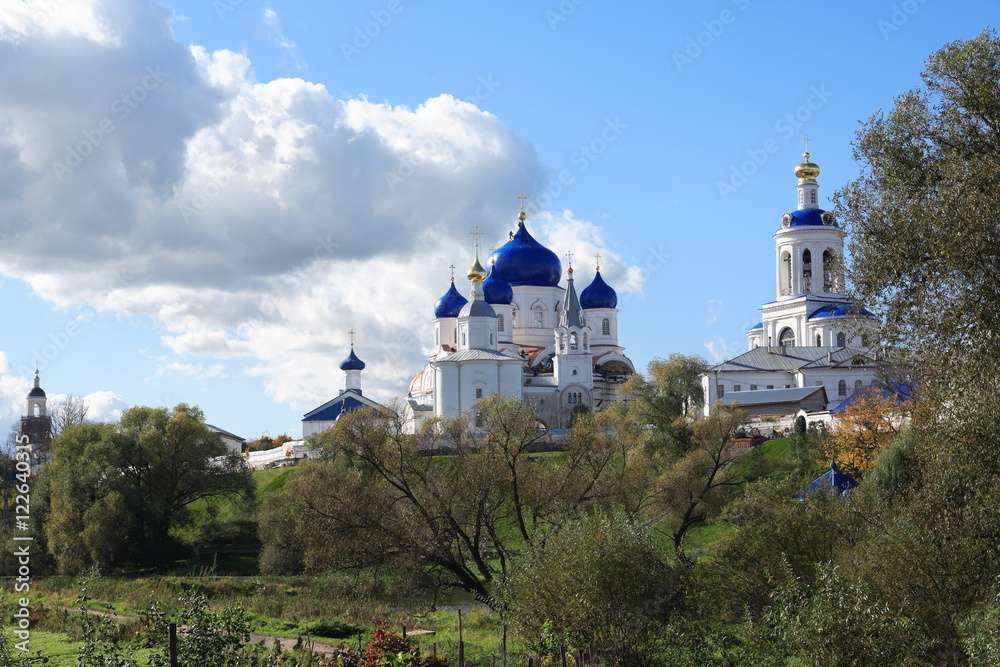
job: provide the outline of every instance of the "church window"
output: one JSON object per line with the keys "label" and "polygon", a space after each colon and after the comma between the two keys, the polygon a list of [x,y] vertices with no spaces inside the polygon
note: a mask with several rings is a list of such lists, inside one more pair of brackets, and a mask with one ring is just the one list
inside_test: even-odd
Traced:
{"label": "church window", "polygon": [[583,346],[585,351],[589,349],[589,335],[586,333],[584,333],[583,338]]}
{"label": "church window", "polygon": [[750,391],[757,391],[757,385],[755,384],[751,384],[750,387]]}
{"label": "church window", "polygon": [[610,336],[610,322],[608,318],[604,318],[602,322],[602,335],[606,336]]}
{"label": "church window", "polygon": [[805,249],[802,254],[803,270],[803,290],[808,293],[812,291],[811,253],[809,249]]}
{"label": "church window", "polygon": [[800,188],[798,195],[798,202],[800,205],[804,204],[804,193]]}
{"label": "church window", "polygon": [[813,189],[810,196],[811,204],[816,204],[817,202],[817,192]]}
{"label": "church window", "polygon": [[785,251],[781,254],[781,270],[780,274],[781,286],[781,294],[787,295],[792,293],[792,275],[791,256],[789,252]]}
{"label": "church window", "polygon": [[852,366],[863,366],[865,362],[862,358],[858,357],[852,361]]}
{"label": "church window", "polygon": [[476,427],[484,427],[485,423],[484,424],[484,419],[482,415],[477,413],[476,416],[475,421]]}
{"label": "church window", "polygon": [[497,316],[498,328],[498,332],[504,332],[504,318],[502,314],[498,314]]}
{"label": "church window", "polygon": [[570,349],[574,351],[578,350],[578,333],[574,332],[570,334]]}
{"label": "church window", "polygon": [[457,345],[457,329],[455,329],[454,332],[454,344]]}
{"label": "church window", "polygon": [[489,344],[492,345],[493,345],[494,340],[493,339],[493,333],[490,333],[489,336]]}
{"label": "church window", "polygon": [[816,347],[821,347],[822,345],[822,339],[820,334],[816,334]]}
{"label": "church window", "polygon": [[734,384],[733,391],[736,392],[740,392],[741,390],[741,385],[739,384]]}
{"label": "church window", "polygon": [[536,306],[533,311],[534,317],[534,328],[543,328],[543,311],[541,306]]}
{"label": "church window", "polygon": [[768,385],[767,384],[766,389],[770,390],[774,389],[774,385]]}
{"label": "church window", "polygon": [[846,346],[846,336],[844,332],[838,332],[837,337],[837,346],[842,347]]}
{"label": "church window", "polygon": [[578,373],[577,369],[573,369],[571,374],[575,376],[579,374]]}
{"label": "church window", "polygon": [[476,388],[475,393],[477,399],[481,399],[483,396],[483,389],[481,388]]}
{"label": "church window", "polygon": [[724,398],[725,393],[725,389],[723,385],[721,385],[721,384],[717,386],[717,399],[721,399]]}
{"label": "church window", "polygon": [[779,345],[785,347],[783,346],[794,347],[795,345],[795,335],[792,329],[787,327],[782,330],[779,336]]}
{"label": "church window", "polygon": [[466,335],[463,331],[462,336],[462,345],[465,346],[466,346],[467,342]]}
{"label": "church window", "polygon": [[837,270],[835,253],[830,249],[826,249],[823,254],[823,263],[824,291],[828,293],[840,293],[838,281],[836,274]]}
{"label": "church window", "polygon": [[840,380],[838,383],[838,395],[842,397],[847,397],[847,386],[846,381]]}
{"label": "church window", "polygon": [[856,391],[862,387],[864,383],[860,380],[856,380],[854,387],[855,392]]}

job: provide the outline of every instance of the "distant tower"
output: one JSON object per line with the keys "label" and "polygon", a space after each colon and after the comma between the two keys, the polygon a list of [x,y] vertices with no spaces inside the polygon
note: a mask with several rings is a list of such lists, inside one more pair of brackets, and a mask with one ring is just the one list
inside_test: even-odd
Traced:
{"label": "distant tower", "polygon": [[32,446],[31,450],[32,458],[32,474],[37,474],[37,467],[48,460],[48,452],[52,437],[52,418],[47,414],[46,395],[40,386],[38,371],[36,369],[33,388],[29,391],[26,401],[27,414],[21,418],[20,427],[20,437],[28,437],[28,441]]}

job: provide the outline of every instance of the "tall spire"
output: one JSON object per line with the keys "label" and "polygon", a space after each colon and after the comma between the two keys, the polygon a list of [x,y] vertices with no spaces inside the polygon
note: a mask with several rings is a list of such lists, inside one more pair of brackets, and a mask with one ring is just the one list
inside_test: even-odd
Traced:
{"label": "tall spire", "polygon": [[[820,172],[819,166],[810,161],[810,154],[807,150],[803,155],[804,161],[795,167],[794,173],[798,180],[797,188],[798,192],[798,210],[811,209],[818,209],[818,185],[816,178]],[[807,142],[808,138],[803,140]]]}
{"label": "tall spire", "polygon": [[472,283],[481,283],[486,277],[486,272],[481,264],[478,256],[479,236],[484,234],[478,231],[478,224],[473,232],[469,233],[474,236],[476,240],[475,245],[475,260],[474,264],[467,273],[467,276]]}
{"label": "tall spire", "polygon": [[581,328],[584,326],[581,316],[582,308],[574,285],[573,270],[571,263],[572,254],[570,251],[567,255],[569,262],[569,266],[567,270],[567,291],[564,308],[560,315],[560,325],[566,327],[574,327]]}

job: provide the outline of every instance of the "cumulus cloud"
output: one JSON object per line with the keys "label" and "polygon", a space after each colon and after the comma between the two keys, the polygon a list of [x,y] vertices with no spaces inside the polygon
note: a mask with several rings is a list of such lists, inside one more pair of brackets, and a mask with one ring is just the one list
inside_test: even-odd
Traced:
{"label": "cumulus cloud", "polygon": [[735,348],[725,342],[721,336],[714,340],[704,344],[714,362],[719,363],[729,358],[731,355],[728,353]]}
{"label": "cumulus cloud", "polygon": [[[25,280],[38,295],[61,307],[85,305],[103,311],[153,317],[162,324],[164,346],[175,354],[205,357],[209,363],[164,362],[162,372],[204,377],[219,367],[210,360],[249,359],[250,371],[276,401],[306,408],[329,397],[343,382],[337,365],[347,352],[347,329],[359,331],[357,351],[367,362],[365,389],[381,400],[401,394],[430,351],[433,302],[448,288],[448,265],[472,263],[470,231],[475,224],[499,245],[516,224],[516,194],[543,183],[545,171],[529,141],[514,134],[499,118],[446,94],[413,107],[334,97],[323,85],[298,78],[257,81],[246,55],[179,44],[170,32],[171,11],[152,0],[63,1],[80,19],[71,28],[67,14],[38,28],[28,40],[22,13],[0,13],[0,61],[16,57],[17,67],[0,66],[0,235],[0,272]],[[560,255],[571,249],[584,269],[600,251],[602,274],[620,291],[642,292],[644,274],[610,248],[603,228],[565,212],[540,214],[528,222],[533,234]]]}
{"label": "cumulus cloud", "polygon": [[708,309],[710,313],[710,317],[706,321],[706,325],[711,325],[716,323],[718,316],[723,306],[723,302],[718,299],[710,299],[708,302]]}

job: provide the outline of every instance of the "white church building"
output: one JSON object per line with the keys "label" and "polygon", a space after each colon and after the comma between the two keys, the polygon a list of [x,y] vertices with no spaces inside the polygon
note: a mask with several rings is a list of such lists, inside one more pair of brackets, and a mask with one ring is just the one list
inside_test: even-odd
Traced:
{"label": "white church building", "polygon": [[737,402],[755,412],[766,411],[765,405],[788,405],[816,400],[816,387],[824,387],[828,410],[842,402],[859,387],[872,383],[876,378],[875,358],[869,347],[866,332],[873,330],[874,316],[866,310],[855,308],[845,295],[843,264],[845,235],[833,215],[818,208],[818,166],[809,161],[810,153],[804,153],[805,160],[793,170],[797,179],[797,209],[781,216],[781,227],[772,235],[775,242],[775,300],[761,305],[761,322],[747,330],[748,352],[710,368],[702,375],[706,415],[714,401],[721,400],[726,404]]}
{"label": "white church building", "polygon": [[526,214],[521,210],[516,234],[493,254],[489,272],[480,263],[477,242],[474,262],[467,274],[470,285],[467,300],[453,282],[435,306],[434,352],[410,384],[403,415],[409,431],[417,431],[427,417],[453,417],[463,413],[475,414],[478,401],[493,393],[518,398],[533,405],[543,428],[568,429],[574,413],[601,410],[616,397],[616,387],[635,371],[618,342],[617,294],[601,277],[599,263],[593,281],[578,296],[571,263],[566,272],[566,285],[561,287],[562,267],[559,258],[532,237],[525,226]]}

